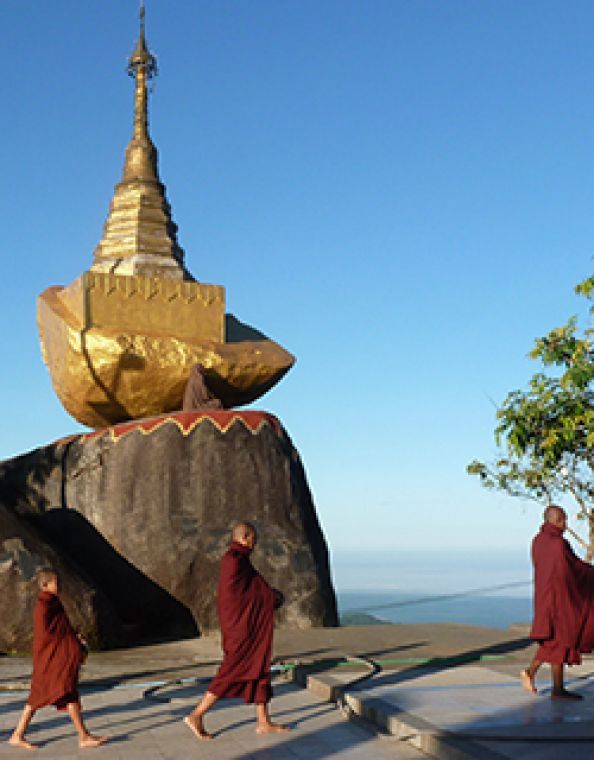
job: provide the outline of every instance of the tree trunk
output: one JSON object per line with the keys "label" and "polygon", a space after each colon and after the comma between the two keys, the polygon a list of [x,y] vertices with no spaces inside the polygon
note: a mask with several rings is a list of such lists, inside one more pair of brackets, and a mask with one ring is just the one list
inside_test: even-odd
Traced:
{"label": "tree trunk", "polygon": [[586,554],[585,561],[591,563],[594,555],[594,509],[589,509],[587,515],[589,532],[588,530],[588,545]]}

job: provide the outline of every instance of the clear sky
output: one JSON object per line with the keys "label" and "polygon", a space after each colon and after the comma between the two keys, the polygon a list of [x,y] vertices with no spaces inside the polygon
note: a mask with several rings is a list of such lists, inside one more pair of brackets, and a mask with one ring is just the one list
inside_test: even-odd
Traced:
{"label": "clear sky", "polygon": [[[484,491],[464,471],[471,458],[493,456],[494,406],[536,369],[526,356],[535,338],[584,308],[572,287],[591,273],[594,236],[594,5],[590,0],[449,0],[147,0],[147,38],[161,69],[150,103],[151,134],[160,152],[160,168],[190,270],[199,280],[226,285],[229,311],[273,337],[298,357],[288,376],[255,406],[277,413],[300,452],[331,549],[523,549],[539,523],[538,507]],[[35,317],[36,296],[49,285],[68,284],[91,264],[131,132],[132,84],[124,69],[137,35],[137,0],[1,0],[0,23],[2,128],[0,132],[2,277],[0,283],[3,358],[0,457],[10,457],[81,429],[60,407],[40,355]]]}

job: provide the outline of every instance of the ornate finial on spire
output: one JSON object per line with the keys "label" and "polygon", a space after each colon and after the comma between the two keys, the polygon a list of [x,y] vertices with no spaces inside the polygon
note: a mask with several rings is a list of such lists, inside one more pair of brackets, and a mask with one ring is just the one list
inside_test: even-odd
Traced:
{"label": "ornate finial on spire", "polygon": [[145,9],[144,0],[140,0],[139,19],[140,24],[139,37],[136,47],[128,61],[128,74],[133,77],[138,79],[138,75],[140,71],[144,71],[146,81],[152,78],[158,74],[156,57],[150,53],[146,45],[145,32]]}
{"label": "ornate finial on spire", "polygon": [[147,47],[145,37],[145,13],[144,0],[141,0],[139,16],[140,25],[138,42],[128,62],[128,74],[136,80],[135,93],[134,126],[133,140],[142,141],[151,151],[155,151],[148,135],[148,117],[147,82],[157,74],[157,64],[155,56],[150,53]]}

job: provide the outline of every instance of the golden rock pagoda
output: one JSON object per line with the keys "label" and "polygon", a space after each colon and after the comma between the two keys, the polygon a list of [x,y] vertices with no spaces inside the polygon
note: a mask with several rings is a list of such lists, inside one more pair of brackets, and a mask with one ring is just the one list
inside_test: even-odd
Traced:
{"label": "golden rock pagoda", "polygon": [[275,342],[225,312],[225,291],[223,286],[196,282],[185,267],[183,251],[177,241],[177,229],[158,174],[157,152],[148,132],[147,82],[156,74],[156,60],[145,44],[144,6],[141,2],[139,40],[129,60],[128,73],[135,79],[134,132],[127,148],[122,179],[117,183],[102,238],[95,250],[91,267],[67,287],[54,286],[45,290],[38,298],[38,323],[43,359],[48,367],[55,391],[66,410],[81,423],[95,429],[124,421],[152,416],[181,409],[183,392],[193,364],[202,363],[209,388],[228,408],[252,402],[272,387],[291,367],[295,358]]}

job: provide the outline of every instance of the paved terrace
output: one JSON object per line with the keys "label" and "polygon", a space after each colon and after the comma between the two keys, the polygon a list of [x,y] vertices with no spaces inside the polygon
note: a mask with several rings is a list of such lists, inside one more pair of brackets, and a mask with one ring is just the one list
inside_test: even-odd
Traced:
{"label": "paved terrace", "polygon": [[[83,675],[83,705],[91,731],[110,734],[112,740],[100,749],[79,751],[69,719],[48,707],[37,714],[28,737],[43,746],[37,756],[65,760],[92,755],[107,760],[180,760],[206,757],[216,760],[267,760],[308,758],[421,760],[428,755],[451,760],[513,758],[548,760],[591,758],[594,751],[594,659],[570,671],[570,688],[578,689],[587,697],[581,702],[561,702],[548,699],[548,672],[543,669],[540,694],[535,697],[521,690],[516,676],[533,652],[522,627],[501,631],[468,625],[392,625],[304,631],[277,631],[275,657],[288,664],[302,663],[276,676],[272,716],[293,726],[289,734],[261,737],[253,731],[253,709],[235,700],[218,704],[206,724],[216,735],[214,742],[198,742],[180,720],[200,697],[220,658],[217,639],[205,638],[91,655]],[[28,658],[0,658],[0,740],[7,739],[26,696],[30,662]],[[0,743],[0,759],[30,755]],[[346,655],[365,658],[365,662],[344,660]]]}

